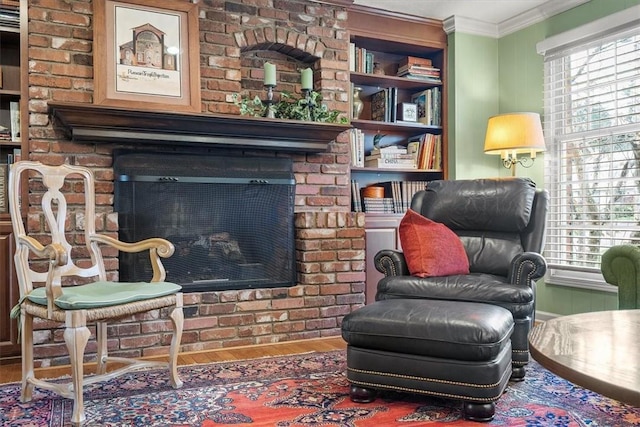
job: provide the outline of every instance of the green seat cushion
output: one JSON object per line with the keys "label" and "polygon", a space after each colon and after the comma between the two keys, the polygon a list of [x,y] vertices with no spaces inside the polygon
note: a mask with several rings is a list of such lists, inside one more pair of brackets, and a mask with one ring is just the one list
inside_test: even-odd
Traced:
{"label": "green seat cushion", "polygon": [[[97,308],[117,305],[156,298],[177,293],[181,290],[181,286],[167,282],[117,282],[99,281],[84,285],[63,287],[63,294],[55,300],[55,305],[62,309],[68,310]],[[47,305],[46,290],[45,286],[33,290],[27,297],[31,302],[42,305]]]}

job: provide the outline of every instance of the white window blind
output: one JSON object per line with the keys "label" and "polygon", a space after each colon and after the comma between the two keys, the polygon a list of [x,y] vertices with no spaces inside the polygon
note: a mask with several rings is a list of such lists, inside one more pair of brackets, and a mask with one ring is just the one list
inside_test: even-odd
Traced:
{"label": "white window blind", "polygon": [[640,27],[631,24],[630,28],[622,29],[598,38],[545,52],[544,95],[545,102],[544,125],[547,149],[545,156],[545,185],[551,195],[545,255],[552,274],[567,282],[601,282],[600,265],[602,252],[613,245],[627,243],[640,245]]}

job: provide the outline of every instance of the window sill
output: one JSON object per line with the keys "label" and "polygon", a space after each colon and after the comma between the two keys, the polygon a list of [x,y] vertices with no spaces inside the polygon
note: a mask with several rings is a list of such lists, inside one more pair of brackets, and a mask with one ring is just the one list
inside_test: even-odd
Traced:
{"label": "window sill", "polygon": [[582,275],[575,272],[557,271],[557,270],[545,276],[544,283],[549,285],[565,287],[577,288],[609,293],[618,293],[618,287],[605,283],[600,274],[595,274],[583,273]]}

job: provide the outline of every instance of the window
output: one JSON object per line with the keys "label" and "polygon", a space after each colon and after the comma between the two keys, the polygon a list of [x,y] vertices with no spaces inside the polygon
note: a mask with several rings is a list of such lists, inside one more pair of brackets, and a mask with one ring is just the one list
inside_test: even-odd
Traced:
{"label": "window", "polygon": [[[627,10],[617,17],[610,17],[595,22],[595,27],[611,19],[596,36],[580,37],[574,30],[562,44],[561,37],[541,43],[545,56],[544,81],[544,127],[547,146],[545,157],[545,185],[551,195],[545,256],[550,268],[549,283],[578,284],[585,287],[604,289],[600,269],[601,254],[612,245],[627,243],[640,244],[640,27],[636,21],[620,26],[630,16],[640,16]],[[582,29],[586,34],[590,29]]]}

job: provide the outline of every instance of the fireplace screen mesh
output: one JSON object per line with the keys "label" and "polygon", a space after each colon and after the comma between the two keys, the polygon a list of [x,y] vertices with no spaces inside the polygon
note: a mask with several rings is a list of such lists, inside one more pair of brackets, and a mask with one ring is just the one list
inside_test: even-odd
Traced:
{"label": "fireplace screen mesh", "polygon": [[[290,159],[244,157],[240,158],[191,156],[141,155],[136,153],[116,157],[114,169],[116,173],[116,209],[119,215],[119,238],[124,241],[137,241],[152,237],[163,237],[172,242],[176,249],[173,256],[163,260],[167,273],[167,281],[181,284],[184,291],[218,290],[291,286],[295,281],[293,212],[295,188]],[[148,280],[152,274],[147,254],[120,254],[120,280],[129,281]]]}

